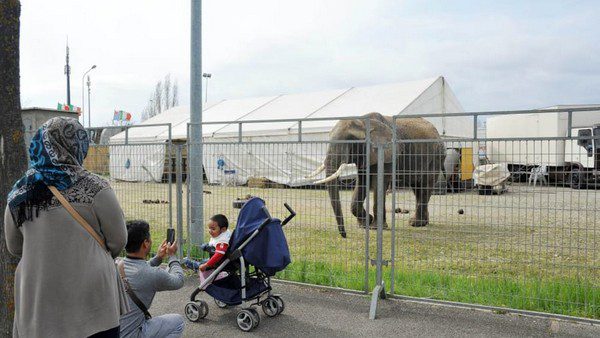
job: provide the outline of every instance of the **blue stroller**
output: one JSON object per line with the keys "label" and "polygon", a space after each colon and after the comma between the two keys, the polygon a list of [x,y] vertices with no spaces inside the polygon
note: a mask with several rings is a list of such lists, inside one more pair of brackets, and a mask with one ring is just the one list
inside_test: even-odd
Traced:
{"label": "blue stroller", "polygon": [[[241,304],[242,308],[237,314],[237,324],[241,330],[247,332],[257,327],[260,322],[260,317],[254,306],[260,305],[267,316],[274,317],[283,312],[285,305],[280,296],[272,293],[270,278],[277,272],[282,270],[291,262],[289,250],[282,227],[290,221],[296,214],[288,204],[284,203],[290,214],[283,222],[276,218],[271,217],[262,199],[256,197],[247,201],[241,208],[236,227],[231,237],[228,249],[222,262],[194,291],[191,295],[190,300],[185,306],[185,314],[188,320],[196,322],[206,317],[209,311],[207,302],[203,300],[196,300],[196,296],[203,291],[214,297],[216,305],[222,308]],[[216,277],[223,271],[228,273],[226,277],[220,279]]]}

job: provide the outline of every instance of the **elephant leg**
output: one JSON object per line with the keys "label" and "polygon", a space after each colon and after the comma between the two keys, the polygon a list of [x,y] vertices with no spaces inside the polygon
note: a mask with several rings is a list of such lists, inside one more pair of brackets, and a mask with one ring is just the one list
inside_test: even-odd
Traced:
{"label": "elephant leg", "polygon": [[[358,225],[364,227],[366,222],[367,212],[364,208],[364,202],[369,191],[365,185],[366,181],[366,175],[359,173],[357,178],[357,182],[354,190],[351,207],[352,213],[357,219]],[[369,215],[369,224],[372,220],[373,216]]]}
{"label": "elephant leg", "polygon": [[432,194],[432,187],[427,187],[420,186],[418,187],[412,188],[416,198],[416,209],[415,214],[410,220],[409,225],[415,227],[421,227],[427,225],[429,220],[428,209],[428,204]]}

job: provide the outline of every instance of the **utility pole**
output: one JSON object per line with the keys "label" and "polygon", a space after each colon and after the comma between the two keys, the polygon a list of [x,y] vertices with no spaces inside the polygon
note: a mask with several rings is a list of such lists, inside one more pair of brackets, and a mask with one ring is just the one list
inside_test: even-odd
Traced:
{"label": "utility pole", "polygon": [[68,42],[68,38],[67,36],[66,53],[66,64],[64,70],[65,75],[66,73],[67,83],[67,105],[69,105],[71,104],[70,97],[70,71],[71,73],[69,62],[69,51]]}
{"label": "utility pole", "polygon": [[189,237],[190,241],[187,245],[193,245],[202,243],[204,236],[203,213],[203,160],[202,137],[202,69],[201,18],[202,0],[191,0],[191,47],[190,51],[191,55],[190,76],[191,80],[190,93],[190,120],[189,131],[190,153],[189,157],[190,161],[190,213],[191,233]]}

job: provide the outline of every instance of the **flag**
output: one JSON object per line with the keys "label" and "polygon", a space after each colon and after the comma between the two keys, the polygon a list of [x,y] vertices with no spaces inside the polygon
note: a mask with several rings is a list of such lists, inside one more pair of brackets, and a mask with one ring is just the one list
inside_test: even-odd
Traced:
{"label": "flag", "polygon": [[76,112],[80,114],[81,114],[81,107],[73,106],[75,105],[70,105],[62,103],[58,103],[57,106],[57,110],[63,111],[67,111]]}
{"label": "flag", "polygon": [[124,111],[122,110],[114,110],[113,121],[120,122],[130,122],[132,118],[132,114]]}

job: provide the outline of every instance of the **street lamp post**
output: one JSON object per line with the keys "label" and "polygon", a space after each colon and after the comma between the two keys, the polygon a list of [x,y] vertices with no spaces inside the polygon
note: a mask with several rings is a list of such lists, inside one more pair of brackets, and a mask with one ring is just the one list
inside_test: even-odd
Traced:
{"label": "street lamp post", "polygon": [[89,74],[87,77],[88,96],[88,128],[91,128],[91,104],[90,95],[91,91],[90,86],[91,84]]}
{"label": "street lamp post", "polygon": [[89,72],[97,67],[96,65],[93,65],[90,69],[85,72],[82,77],[82,85],[81,89],[82,103],[82,110],[83,126],[85,126],[85,112],[84,105],[85,107],[84,94],[84,83],[85,77]]}
{"label": "street lamp post", "polygon": [[207,101],[208,83],[208,79],[211,78],[212,74],[210,73],[203,73],[202,76],[206,79],[205,92],[205,104]]}

